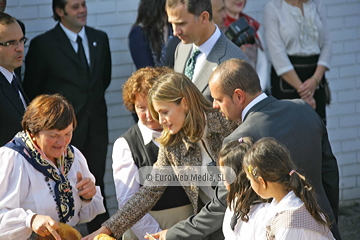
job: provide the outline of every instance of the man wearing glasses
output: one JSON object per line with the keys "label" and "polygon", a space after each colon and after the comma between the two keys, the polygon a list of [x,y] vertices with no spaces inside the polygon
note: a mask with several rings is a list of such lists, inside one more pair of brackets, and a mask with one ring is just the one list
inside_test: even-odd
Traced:
{"label": "man wearing glasses", "polygon": [[22,65],[24,49],[24,45],[28,40],[24,35],[21,28],[16,19],[6,13],[0,12],[0,146],[2,146],[12,139],[16,133],[22,129],[21,126],[22,117],[29,102],[22,88],[20,78],[15,74],[14,70]]}
{"label": "man wearing glasses", "polygon": [[[25,60],[26,67],[24,81],[24,89],[30,100],[41,94],[48,94],[61,93],[73,106],[78,124],[74,132],[71,144],[77,147],[85,156],[90,170],[96,178],[96,183],[100,188],[104,197],[104,178],[108,141],[107,108],[104,94],[111,81],[111,60],[108,36],[105,32],[86,26],[87,18],[87,8],[85,0],[52,0],[53,19],[58,22],[54,28],[32,39]],[[88,230],[92,232],[99,228],[101,223],[110,217],[106,213],[99,215],[87,225]]]}

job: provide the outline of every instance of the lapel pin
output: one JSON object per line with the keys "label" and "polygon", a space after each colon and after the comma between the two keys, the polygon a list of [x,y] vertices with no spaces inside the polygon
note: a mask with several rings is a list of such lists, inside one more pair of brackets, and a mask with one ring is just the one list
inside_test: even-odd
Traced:
{"label": "lapel pin", "polygon": [[97,43],[95,42],[93,42],[93,46],[96,47],[97,45]]}

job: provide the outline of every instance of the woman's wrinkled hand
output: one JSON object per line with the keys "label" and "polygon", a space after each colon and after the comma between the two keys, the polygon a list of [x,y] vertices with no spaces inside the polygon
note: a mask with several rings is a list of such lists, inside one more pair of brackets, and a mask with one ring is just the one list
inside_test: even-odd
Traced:
{"label": "woman's wrinkled hand", "polygon": [[56,240],[61,240],[61,238],[57,232],[56,231],[59,227],[58,223],[53,219],[51,217],[42,215],[36,215],[38,214],[34,215],[31,221],[31,225],[32,231],[41,236],[44,237],[48,235],[52,235],[55,239]]}
{"label": "woman's wrinkled hand", "polygon": [[82,178],[82,174],[79,172],[77,172],[77,183],[75,187],[77,188],[79,196],[86,200],[92,201],[91,200],[96,193],[96,187],[94,182],[88,177],[86,178]]}

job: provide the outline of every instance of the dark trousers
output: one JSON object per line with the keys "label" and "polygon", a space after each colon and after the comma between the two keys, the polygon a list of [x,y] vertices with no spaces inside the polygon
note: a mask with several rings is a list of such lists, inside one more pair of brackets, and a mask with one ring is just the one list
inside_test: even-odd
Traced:
{"label": "dark trousers", "polygon": [[106,142],[100,142],[95,139],[91,139],[89,135],[82,149],[79,149],[85,157],[87,161],[90,172],[93,174],[96,180],[96,186],[100,186],[102,197],[103,195],[103,200],[106,211],[105,213],[97,215],[92,221],[87,223],[87,228],[89,233],[93,232],[100,228],[102,223],[106,221],[110,217],[106,205],[106,199],[104,189],[104,178],[106,166],[106,159],[108,143]]}
{"label": "dark trousers", "polygon": [[[293,56],[289,56],[289,58],[294,67],[294,69],[297,74],[302,82],[312,77],[316,69],[319,56],[317,54],[316,56],[302,57]],[[300,97],[296,90],[283,79],[277,75],[274,68],[272,66],[271,73],[271,91],[273,96],[278,99],[295,99]],[[316,102],[316,108],[315,110],[319,115],[325,124],[326,126],[326,101],[325,86],[327,82],[324,74],[319,85],[314,94],[314,98]]]}

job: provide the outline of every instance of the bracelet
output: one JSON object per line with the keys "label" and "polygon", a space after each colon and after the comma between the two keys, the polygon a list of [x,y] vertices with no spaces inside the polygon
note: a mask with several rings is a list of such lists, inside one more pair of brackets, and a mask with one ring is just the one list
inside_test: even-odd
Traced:
{"label": "bracelet", "polygon": [[313,75],[311,78],[315,79],[317,86],[320,84],[320,79],[319,79]]}
{"label": "bracelet", "polygon": [[86,200],[83,196],[79,196],[81,200],[87,203],[91,201],[92,199],[93,198],[87,199]]}

